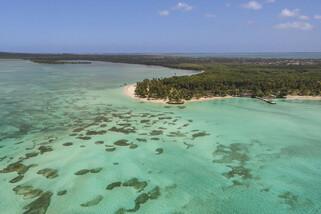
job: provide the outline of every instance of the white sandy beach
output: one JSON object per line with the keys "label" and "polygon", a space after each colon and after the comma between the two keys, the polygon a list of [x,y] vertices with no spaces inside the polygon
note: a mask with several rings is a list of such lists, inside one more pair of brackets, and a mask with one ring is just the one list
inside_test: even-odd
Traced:
{"label": "white sandy beach", "polygon": [[287,96],[286,99],[289,100],[313,100],[317,101],[320,100],[321,102],[321,96]]}
{"label": "white sandy beach", "polygon": [[125,95],[137,100],[145,102],[157,103],[162,104],[166,104],[167,100],[150,99],[145,98],[141,98],[135,95],[136,84],[129,84],[131,85],[126,85],[123,89]]}

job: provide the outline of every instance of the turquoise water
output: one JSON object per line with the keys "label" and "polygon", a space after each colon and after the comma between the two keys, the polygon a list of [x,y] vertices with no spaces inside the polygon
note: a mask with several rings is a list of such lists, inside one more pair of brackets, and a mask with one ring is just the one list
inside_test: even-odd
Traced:
{"label": "turquoise water", "polygon": [[321,213],[321,103],[317,101],[278,101],[278,105],[270,105],[253,99],[235,99],[188,104],[184,106],[171,106],[142,103],[131,99],[123,95],[122,85],[147,78],[187,74],[191,71],[175,70],[159,67],[95,62],[90,65],[39,65],[29,61],[0,61],[0,205],[1,213],[11,214],[20,213],[180,213]]}

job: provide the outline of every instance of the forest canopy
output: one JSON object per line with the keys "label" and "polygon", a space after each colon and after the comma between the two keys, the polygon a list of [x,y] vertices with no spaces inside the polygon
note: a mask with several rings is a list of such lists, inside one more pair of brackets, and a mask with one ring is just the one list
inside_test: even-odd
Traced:
{"label": "forest canopy", "polygon": [[136,91],[136,95],[140,97],[158,99],[167,99],[175,101],[184,100],[189,100],[192,98],[220,96],[218,97],[230,96],[245,97],[267,97],[271,96],[279,98],[282,98],[288,95],[311,96],[317,96],[321,95],[321,69],[319,65],[271,65],[228,63],[218,63],[208,64],[195,64],[194,67],[202,67],[204,72],[196,75],[147,80],[147,79],[137,83]]}

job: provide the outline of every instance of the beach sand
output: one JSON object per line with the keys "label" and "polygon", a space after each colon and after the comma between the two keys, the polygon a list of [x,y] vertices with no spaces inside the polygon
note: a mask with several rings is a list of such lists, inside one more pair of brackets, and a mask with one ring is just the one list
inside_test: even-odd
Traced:
{"label": "beach sand", "polygon": [[287,96],[286,99],[289,100],[316,100],[314,101],[320,100],[321,102],[321,96]]}

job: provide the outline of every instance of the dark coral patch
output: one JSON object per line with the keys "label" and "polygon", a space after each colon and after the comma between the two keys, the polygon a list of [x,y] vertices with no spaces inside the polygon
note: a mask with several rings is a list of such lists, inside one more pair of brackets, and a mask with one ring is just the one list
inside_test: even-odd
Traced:
{"label": "dark coral patch", "polygon": [[95,144],[100,145],[100,144],[104,144],[104,141],[96,141]]}
{"label": "dark coral patch", "polygon": [[175,131],[177,132],[170,132],[169,135],[166,136],[170,137],[185,137],[187,136],[183,133],[179,131]]}
{"label": "dark coral patch", "polygon": [[129,123],[120,123],[117,125],[121,126],[126,127],[131,127],[131,124]]}
{"label": "dark coral patch", "polygon": [[72,131],[74,132],[80,132],[84,130],[84,128],[80,127],[81,128],[77,128]]}
{"label": "dark coral patch", "polygon": [[133,178],[123,183],[123,186],[126,187],[131,187],[135,188],[139,192],[143,191],[146,186],[147,186],[147,182],[145,181],[140,181],[136,178]]}
{"label": "dark coral patch", "polygon": [[144,193],[143,193],[138,196],[137,197],[135,200],[135,207],[131,209],[126,210],[129,212],[137,212],[140,208],[141,204],[143,204],[147,202],[149,198],[148,199],[148,194]]}
{"label": "dark coral patch", "polygon": [[67,142],[62,144],[64,145],[62,146],[72,146],[74,144],[71,142]]}
{"label": "dark coral patch", "polygon": [[84,175],[89,173],[91,171],[87,169],[83,169],[78,171],[74,174],[77,175]]}
{"label": "dark coral patch", "polygon": [[199,132],[192,135],[192,136],[194,139],[200,137],[208,136],[209,134],[206,132]]}
{"label": "dark coral patch", "polygon": [[152,189],[152,190],[148,192],[149,198],[149,199],[154,200],[156,199],[160,196],[161,192],[160,194],[160,189],[157,185],[156,187]]}
{"label": "dark coral patch", "polygon": [[[126,209],[122,208],[118,209],[114,214],[125,214],[126,213]],[[140,103],[145,103],[143,102],[142,102]]]}
{"label": "dark coral patch", "polygon": [[113,190],[114,188],[121,187],[122,183],[120,182],[114,182],[110,184],[106,187],[106,190]]}
{"label": "dark coral patch", "polygon": [[87,137],[89,134],[89,136],[98,135],[102,135],[108,132],[104,130],[100,130],[102,131],[87,131],[86,133]]}
{"label": "dark coral patch", "polygon": [[171,120],[172,118],[173,117],[163,116],[165,117],[160,117],[157,119],[162,120]]}
{"label": "dark coral patch", "polygon": [[131,145],[127,143],[128,141],[129,140],[121,139],[123,140],[119,140],[115,142],[114,141],[114,145],[119,146],[126,146]]}
{"label": "dark coral patch", "polygon": [[25,214],[44,214],[46,213],[48,208],[50,204],[51,198],[53,194],[50,192],[46,192],[42,194],[38,198],[23,208],[28,210],[23,213]]}
{"label": "dark coral patch", "polygon": [[279,195],[279,198],[284,200],[284,202],[292,208],[295,207],[295,206],[298,202],[298,196],[288,191],[289,192],[285,192]]}
{"label": "dark coral patch", "polygon": [[82,207],[89,207],[94,206],[98,204],[103,200],[103,196],[101,195],[99,195],[94,198],[93,199],[81,204]]}
{"label": "dark coral patch", "polygon": [[66,194],[67,194],[67,190],[60,190],[62,191],[58,191],[57,194],[58,196],[62,196]]}
{"label": "dark coral patch", "polygon": [[243,179],[251,179],[253,177],[251,173],[251,170],[247,168],[246,168],[243,166],[228,166],[232,169],[228,172],[223,174],[224,176],[228,178],[232,178],[237,176],[242,178]]}
{"label": "dark coral patch", "polygon": [[78,175],[85,175],[89,173],[93,173],[95,174],[100,172],[103,168],[99,167],[99,168],[88,169],[84,169],[80,170],[73,174],[80,176]]}
{"label": "dark coral patch", "polygon": [[[223,164],[227,164],[229,165],[225,165],[231,169],[227,172],[223,173],[224,176],[229,179],[234,178],[241,178],[242,180],[251,179],[253,178],[253,176],[250,169],[246,167],[246,163],[250,159],[248,155],[248,145],[246,144],[242,144],[234,143],[236,144],[231,144],[227,146],[223,145],[218,145],[216,150],[214,151],[213,155],[215,158],[214,163]],[[236,186],[243,185],[242,181],[240,181],[233,179],[233,186]]]}
{"label": "dark coral patch", "polygon": [[110,152],[112,152],[116,150],[116,148],[114,147],[110,147],[112,148],[106,148],[105,151]]}
{"label": "dark coral patch", "polygon": [[185,142],[184,141],[184,145],[186,145],[186,149],[188,149],[194,146],[193,144],[189,144]]}
{"label": "dark coral patch", "polygon": [[160,188],[157,186],[149,192],[147,193],[142,193],[136,197],[135,202],[135,207],[131,209],[128,209],[125,211],[130,212],[136,212],[140,209],[141,205],[146,203],[149,200],[153,200],[157,199],[160,195]]}
{"label": "dark coral patch", "polygon": [[263,192],[269,192],[270,190],[270,188],[264,188],[259,191]]}
{"label": "dark coral patch", "polygon": [[92,138],[88,136],[80,136],[76,138],[79,138],[77,139],[86,140],[90,140]]}
{"label": "dark coral patch", "polygon": [[136,144],[135,144],[131,143],[129,147],[131,149],[135,149],[139,146]]}
{"label": "dark coral patch", "polygon": [[135,128],[130,128],[126,127],[128,128],[120,127],[122,128],[113,127],[109,129],[109,131],[121,133],[126,134],[135,133],[135,131],[136,133]]}
{"label": "dark coral patch", "polygon": [[50,146],[41,146],[37,149],[40,151],[40,154],[44,154],[44,153],[53,151],[52,147]]}
{"label": "dark coral patch", "polygon": [[0,162],[6,159],[8,156],[2,156],[4,157],[0,157]]}
{"label": "dark coral patch", "polygon": [[42,195],[43,191],[39,189],[34,188],[31,186],[19,185],[14,188],[13,187],[13,191],[17,194],[15,195],[20,195],[24,196],[25,199],[33,198],[38,197],[41,193]]}
{"label": "dark coral patch", "polygon": [[[143,193],[139,195],[138,196],[135,200],[135,204],[138,205],[139,208],[139,205],[146,203],[148,201],[149,197],[147,193]],[[136,205],[135,208],[137,207]]]}
{"label": "dark coral patch", "polygon": [[100,168],[95,168],[90,170],[90,173],[94,173],[95,174],[100,172],[103,168],[99,167]]}
{"label": "dark coral patch", "polygon": [[104,115],[101,115],[97,116],[95,119],[94,117],[94,121],[97,123],[99,123],[106,122],[104,123],[108,122],[111,122],[111,120],[105,116]]}
{"label": "dark coral patch", "polygon": [[212,154],[215,156],[221,156],[221,159],[217,160],[214,161],[217,163],[231,163],[234,161],[239,161],[240,164],[243,164],[249,160],[249,156],[247,154],[248,150],[247,145],[239,144],[232,144],[228,146],[222,145],[218,145],[216,151]]}
{"label": "dark coral patch", "polygon": [[15,172],[19,174],[20,175],[22,175],[26,173],[31,167],[35,166],[36,165],[31,165],[27,166],[23,164],[20,161],[10,164],[5,168],[1,170],[0,169],[0,173],[8,173]]}
{"label": "dark coral patch", "polygon": [[42,175],[48,179],[52,179],[58,177],[58,170],[47,168],[40,170],[37,172],[37,174]]}
{"label": "dark coral patch", "polygon": [[164,134],[163,133],[163,131],[161,130],[154,130],[150,132],[151,137],[152,136],[156,136]]}
{"label": "dark coral patch", "polygon": [[26,159],[33,158],[31,157],[35,157],[40,153],[36,152],[29,152],[31,153],[26,153],[25,156]]}
{"label": "dark coral patch", "polygon": [[18,175],[18,176],[14,178],[9,181],[11,183],[16,183],[20,181],[24,178],[24,175]]}
{"label": "dark coral patch", "polygon": [[162,148],[157,148],[155,151],[156,155],[159,155],[163,153],[164,151],[164,149]]}

